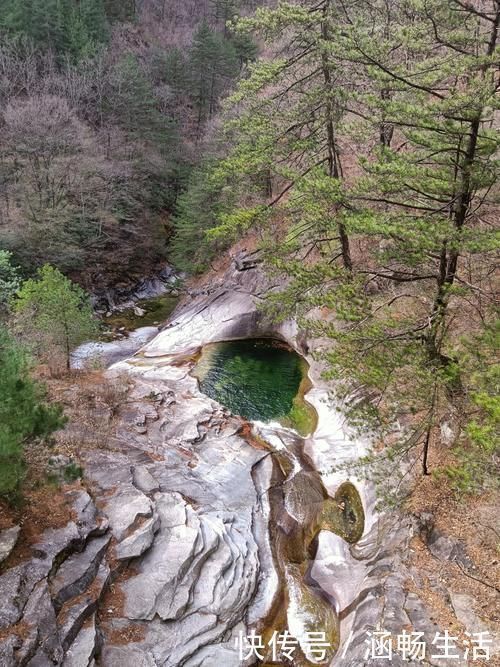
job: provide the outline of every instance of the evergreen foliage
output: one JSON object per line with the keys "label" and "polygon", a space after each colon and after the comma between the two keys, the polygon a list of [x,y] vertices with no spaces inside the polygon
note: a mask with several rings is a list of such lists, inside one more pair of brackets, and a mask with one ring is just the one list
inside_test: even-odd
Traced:
{"label": "evergreen foliage", "polygon": [[217,108],[217,102],[228,86],[229,82],[235,78],[239,70],[238,57],[234,46],[231,41],[225,39],[223,35],[211,29],[207,22],[203,22],[195,33],[190,52],[190,91],[197,113],[198,126],[213,116]]}
{"label": "evergreen foliage", "polygon": [[[116,3],[112,0],[63,0],[52,2],[0,0],[0,33],[7,38],[0,46],[1,96],[5,101],[0,110],[2,177],[1,213],[5,222],[0,230],[0,242],[28,277],[47,262],[85,285],[122,280],[124,274],[147,273],[165,259],[170,229],[168,219],[193,167],[200,163],[202,134],[247,61],[256,55],[256,47],[249,35],[240,39],[226,23],[239,9],[239,3],[216,3],[214,14],[203,11],[189,19],[191,27],[206,14],[195,33],[192,44],[173,46],[165,35],[148,43],[146,34],[159,5],[140,5],[137,17],[135,3]],[[112,23],[121,22],[115,29],[116,40],[108,41]],[[123,23],[136,17],[138,24]],[[135,39],[140,32],[145,41]]]}
{"label": "evergreen foliage", "polygon": [[[343,3],[332,0],[302,2],[280,2],[276,8],[258,10],[253,17],[239,21],[237,31],[258,33],[268,44],[269,57],[255,64],[229,101],[224,137],[230,149],[214,170],[213,181],[236,194],[240,206],[229,213],[218,211],[218,225],[207,233],[209,238],[236,238],[251,228],[263,235],[269,266],[287,279],[287,287],[267,299],[266,311],[277,319],[296,316],[310,335],[331,339],[331,347],[324,355],[329,367],[328,372],[354,426],[386,437],[398,417],[408,424],[381,458],[370,456],[365,462],[383,480],[389,469],[404,470],[400,461],[420,461],[424,474],[430,474],[430,447],[439,435],[439,423],[479,377],[473,368],[456,323],[463,309],[480,312],[478,326],[485,330],[496,320],[490,281],[493,254],[499,244],[494,222],[495,189],[498,179],[499,136],[491,121],[498,106],[497,58],[500,9],[496,5],[481,11],[471,5],[452,0]],[[454,478],[471,481],[466,460],[495,456],[491,446],[495,406],[489,391],[471,391],[462,405],[464,415],[475,412],[481,420],[469,422],[459,458]],[[330,318],[317,317],[318,309],[332,313]]]}
{"label": "evergreen foliage", "polygon": [[30,279],[23,283],[13,304],[13,309],[16,316],[15,328],[24,339],[33,347],[40,358],[51,360],[53,354],[57,354],[56,361],[63,358],[66,369],[70,370],[71,351],[81,343],[93,338],[99,330],[88,297],[80,287],[74,284],[55,268],[46,265],[38,271],[38,279]]}
{"label": "evergreen foliage", "polygon": [[26,354],[16,341],[10,336],[4,326],[0,325],[0,496],[13,497],[18,491],[23,474],[23,449],[32,438],[45,438],[64,423],[60,407],[48,404],[45,399],[43,388],[29,377],[30,366]]}
{"label": "evergreen foliage", "polygon": [[[462,427],[453,448],[456,462],[448,462],[442,472],[461,491],[488,483],[488,462],[496,461],[498,367],[493,365],[497,312],[494,307],[494,259],[498,246],[498,70],[499,2],[471,3],[458,0],[318,0],[282,1],[245,15],[261,3],[250,0],[209,0],[189,47],[136,44],[146,5],[112,0],[0,0],[0,33],[8,39],[1,47],[2,136],[0,143],[6,226],[2,226],[2,247],[14,253],[0,253],[0,309],[18,288],[17,263],[27,275],[47,262],[71,274],[92,269],[94,275],[155,263],[166,255],[166,213],[175,210],[170,254],[179,267],[195,273],[205,269],[220,250],[249,231],[259,239],[269,269],[282,277],[283,289],[270,295],[263,307],[276,320],[294,316],[308,333],[331,341],[322,356],[352,424],[392,442],[381,455],[363,461],[381,481],[407,461],[430,474],[432,453],[443,420],[459,406]],[[29,334],[29,314],[39,318],[44,344],[62,350],[68,364],[70,348],[92,332],[86,300],[55,269],[44,267],[38,281],[27,281],[16,304],[20,326]],[[203,146],[201,139],[222,108],[224,129]],[[55,305],[59,300],[67,305],[84,335],[78,335]],[[122,33],[107,47],[111,23],[122,21]],[[164,20],[165,7],[154,4],[151,14]],[[208,146],[216,157],[200,161],[199,153]],[[396,418],[405,425],[396,437],[392,431]],[[47,299],[36,290],[40,282],[49,287]],[[266,54],[256,62],[257,42]]]}
{"label": "evergreen foliage", "polygon": [[110,80],[110,86],[104,101],[104,111],[117,121],[132,137],[146,139],[154,142],[166,150],[168,141],[172,142],[174,138],[172,121],[160,113],[151,83],[142,68],[137,57],[131,53],[127,53],[114,67]]}
{"label": "evergreen foliage", "polygon": [[30,40],[37,48],[50,49],[60,56],[68,53],[77,58],[94,51],[97,46],[108,39],[108,25],[103,0],[43,0],[0,0],[0,30],[17,39],[22,38]]}
{"label": "evergreen foliage", "polygon": [[224,240],[214,243],[209,241],[206,232],[215,226],[217,222],[217,216],[222,213],[223,207],[228,205],[227,199],[222,197],[221,189],[211,180],[211,170],[212,164],[209,160],[204,166],[193,171],[185,192],[180,195],[177,204],[173,224],[175,234],[170,244],[170,258],[179,269],[191,273],[199,273],[205,270],[210,266],[210,262],[225,245]]}
{"label": "evergreen foliage", "polygon": [[104,0],[104,5],[106,14],[110,22],[121,22],[134,20],[136,16],[136,4],[135,0]]}
{"label": "evergreen foliage", "polygon": [[10,302],[21,285],[21,278],[18,268],[12,265],[11,261],[12,255],[8,251],[0,250],[0,315],[6,312]]}
{"label": "evergreen foliage", "polygon": [[[236,33],[242,37],[256,31],[267,41],[272,52],[272,59],[262,60],[250,68],[250,75],[241,84],[228,103],[235,109],[234,117],[226,125],[227,138],[233,149],[218,167],[219,177],[227,181],[237,174],[238,187],[245,192],[245,208],[219,228],[219,233],[228,234],[232,223],[241,230],[245,224],[268,224],[271,209],[271,220],[285,216],[290,221],[289,232],[281,247],[288,252],[301,247],[304,253],[317,247],[319,237],[324,236],[323,247],[328,243],[331,260],[350,273],[352,266],[348,235],[343,221],[342,164],[337,135],[345,112],[348,98],[347,75],[331,52],[331,34],[340,30],[341,16],[332,2],[325,2],[319,7],[309,7],[315,3],[294,4],[281,2],[277,9],[260,9],[252,18],[240,20]],[[266,207],[254,206],[267,194]],[[286,34],[286,46],[281,40]],[[269,237],[275,237],[274,227]]]}
{"label": "evergreen foliage", "polygon": [[161,63],[162,70],[162,78],[177,95],[184,94],[188,89],[189,74],[187,60],[187,55],[179,48],[176,47],[169,50],[165,55]]}
{"label": "evergreen foliage", "polygon": [[457,491],[463,493],[471,490],[480,491],[492,478],[492,465],[500,455],[500,365],[498,355],[500,348],[500,321],[496,320],[493,324],[487,325],[479,335],[468,338],[463,342],[464,354],[461,365],[464,379],[464,403],[466,408],[464,415],[463,432],[455,445],[456,464],[446,466],[443,472]]}

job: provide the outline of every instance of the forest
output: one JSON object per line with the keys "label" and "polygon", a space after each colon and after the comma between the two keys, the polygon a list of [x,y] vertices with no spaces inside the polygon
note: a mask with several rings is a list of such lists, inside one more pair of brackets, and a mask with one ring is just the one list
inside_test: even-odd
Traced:
{"label": "forest", "polygon": [[[444,469],[452,484],[465,491],[485,484],[497,455],[498,399],[496,276],[498,241],[498,2],[361,2],[280,3],[275,7],[254,7],[254,3],[219,0],[181,5],[164,2],[121,3],[99,0],[52,2],[1,0],[0,13],[3,38],[0,50],[2,109],[0,219],[2,302],[5,314],[20,284],[48,263],[87,290],[146,274],[167,258],[192,275],[210,269],[212,258],[248,233],[257,237],[270,271],[283,277],[285,287],[267,299],[263,309],[274,318],[297,317],[308,334],[328,338],[332,344],[325,353],[328,377],[336,379],[336,393],[345,396],[360,388],[365,398],[348,403],[353,423],[382,432],[399,415],[414,415],[414,435],[386,450],[387,457],[405,456],[409,449],[423,449],[423,472],[428,474],[427,453],[436,425],[450,412],[461,416],[454,460]],[[334,320],[309,317],[317,307],[334,312]]]}
{"label": "forest", "polygon": [[[387,476],[385,456],[421,458],[423,473],[429,475],[428,450],[437,426],[449,412],[459,414],[460,428],[453,459],[441,472],[461,491],[479,488],[497,475],[498,400],[498,272],[498,2],[354,2],[349,5],[333,0],[317,3],[279,3],[277,8],[260,10],[236,23],[238,34],[258,36],[266,54],[253,64],[224,104],[222,129],[213,135],[211,152],[178,201],[172,252],[187,269],[203,271],[213,254],[248,232],[258,235],[271,271],[286,277],[286,287],[270,297],[263,306],[274,318],[298,317],[309,335],[325,337],[333,343],[325,353],[329,378],[336,380],[336,392],[345,398],[359,388],[364,398],[347,403],[350,416],[361,429],[374,428],[380,433],[398,416],[404,415],[413,421],[412,435],[388,448],[377,464],[379,478]],[[319,308],[331,310],[334,317],[323,322],[310,314]]]}
{"label": "forest", "polygon": [[231,2],[185,3],[180,13],[153,2],[136,7],[120,2],[23,2],[4,0],[0,6],[1,48],[2,141],[1,246],[13,254],[13,262],[27,275],[48,262],[90,289],[98,283],[114,284],[127,272],[147,272],[165,255],[170,229],[168,217],[191,169],[198,162],[203,131],[216,113],[221,96],[231,87],[245,63],[256,53],[252,41],[227,33],[224,20],[233,10]]}
{"label": "forest", "polygon": [[[320,378],[354,438],[370,439],[370,450],[320,473],[365,481],[376,489],[378,511],[408,516],[427,499],[446,497],[433,505],[437,514],[487,502],[498,509],[500,439],[498,277],[500,190],[500,0],[36,0],[0,0],[0,510],[18,512],[30,505],[30,494],[47,484],[37,456],[45,462],[58,434],[87,418],[73,408],[98,376],[99,389],[82,401],[108,400],[111,422],[129,400],[108,385],[104,368],[72,369],[73,351],[89,341],[103,340],[106,318],[95,310],[94,295],[155,278],[166,265],[175,272],[182,311],[205,291],[217,301],[234,261],[240,274],[258,269],[273,288],[254,292],[256,320],[279,332],[292,321],[299,332],[294,349],[322,368]],[[76,456],[64,482],[85,479],[85,463]],[[193,343],[178,365],[198,361]],[[486,586],[499,592],[492,573]]]}

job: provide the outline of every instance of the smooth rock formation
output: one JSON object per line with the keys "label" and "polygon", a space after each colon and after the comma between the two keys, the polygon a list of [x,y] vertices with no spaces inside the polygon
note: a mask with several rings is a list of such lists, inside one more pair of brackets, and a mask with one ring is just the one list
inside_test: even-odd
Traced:
{"label": "smooth rock formation", "polygon": [[141,518],[148,518],[152,516],[153,509],[153,505],[150,499],[132,486],[127,486],[111,497],[105,506],[105,512],[109,518],[112,532],[114,537],[119,541],[123,539],[132,529],[136,521]]}
{"label": "smooth rock formation", "polygon": [[[321,377],[321,366],[311,359],[310,377],[313,386],[306,399],[318,410],[318,429],[306,440],[276,424],[256,424],[253,433],[236,417],[202,393],[191,373],[194,353],[205,343],[226,339],[262,336],[279,337],[300,351],[301,345],[293,322],[276,327],[261,317],[256,305],[260,297],[275,286],[259,270],[258,256],[241,254],[221,281],[191,295],[160,334],[131,358],[115,365],[109,373],[128,373],[131,387],[124,403],[115,410],[116,429],[105,446],[86,446],[81,454],[88,491],[71,492],[74,519],[62,528],[46,532],[33,548],[33,557],[0,575],[0,631],[0,665],[106,667],[243,667],[235,641],[267,620],[285,578],[290,599],[284,613],[305,647],[303,633],[317,618],[337,642],[339,614],[341,648],[330,664],[345,667],[379,664],[366,658],[366,632],[382,628],[399,632],[410,625],[430,637],[435,627],[425,606],[416,594],[404,592],[408,571],[403,560],[414,525],[398,516],[377,514],[372,486],[331,468],[341,462],[354,461],[365,453],[369,444],[351,434]],[[320,530],[314,557],[307,553],[304,528],[313,526],[327,492],[332,499],[345,481],[352,482],[360,494],[365,516],[365,533],[355,545],[328,531]],[[301,563],[308,566],[307,578],[299,566],[288,563],[284,573],[275,561],[277,529],[286,536],[288,530]],[[92,348],[78,350],[74,358],[75,365],[83,364]],[[396,654],[391,665],[404,664]]]}
{"label": "smooth rock formation", "polygon": [[71,366],[75,369],[80,369],[94,366],[96,365],[105,367],[122,359],[126,359],[130,355],[135,353],[137,349],[151,340],[157,335],[159,331],[158,327],[152,326],[139,328],[129,333],[127,337],[121,339],[108,342],[94,342],[84,343],[71,353]]}
{"label": "smooth rock formation", "polygon": [[4,530],[0,532],[0,563],[7,559],[14,548],[16,544],[19,534],[20,530],[20,526],[14,526],[14,527]]}
{"label": "smooth rock formation", "polygon": [[148,495],[159,491],[160,489],[159,484],[155,477],[150,472],[146,466],[134,466],[132,470],[132,482],[137,489]]}
{"label": "smooth rock formation", "polygon": [[142,524],[128,537],[122,540],[116,547],[116,556],[118,560],[127,560],[139,557],[150,548],[153,542],[155,535],[159,528],[161,523],[159,517],[155,514],[149,519],[144,520]]}

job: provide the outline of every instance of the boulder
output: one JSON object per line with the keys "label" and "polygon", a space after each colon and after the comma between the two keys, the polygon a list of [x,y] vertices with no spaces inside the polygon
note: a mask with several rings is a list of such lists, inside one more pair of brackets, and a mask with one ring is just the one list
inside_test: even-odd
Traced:
{"label": "boulder", "polygon": [[102,535],[108,530],[108,521],[97,508],[91,496],[84,490],[78,490],[76,491],[71,491],[67,493],[73,504],[73,509],[75,516],[75,521],[81,535],[85,539],[91,535]]}
{"label": "boulder", "polygon": [[132,482],[137,489],[148,495],[159,491],[160,487],[158,482],[152,474],[151,474],[146,466],[134,466],[132,469]]}
{"label": "boulder", "polygon": [[416,631],[424,633],[424,637],[426,642],[430,647],[436,632],[440,631],[438,624],[433,621],[429,612],[429,611],[417,594],[413,593],[408,593],[406,597],[404,608],[413,627]]}
{"label": "boulder", "polygon": [[90,619],[82,628],[74,641],[69,648],[65,656],[63,663],[63,667],[89,667],[95,653],[97,644],[97,634],[94,615]]}
{"label": "boulder", "polygon": [[117,545],[115,552],[118,560],[127,560],[138,557],[145,553],[151,546],[153,542],[155,534],[158,530],[160,526],[160,520],[157,515],[153,515],[150,519],[146,519],[132,534]]}
{"label": "boulder", "polygon": [[474,609],[476,601],[471,595],[450,591],[450,595],[451,603],[457,618],[464,627],[473,637],[475,633],[490,633],[484,637],[493,640],[489,646],[491,658],[500,654],[500,639],[495,627],[490,626],[476,613]]}
{"label": "boulder", "polygon": [[0,563],[7,559],[13,550],[17,542],[19,535],[21,529],[20,526],[14,526],[14,527],[4,530],[0,532]]}
{"label": "boulder", "polygon": [[53,562],[62,552],[75,550],[84,543],[82,535],[74,521],[70,521],[69,523],[60,528],[46,530],[39,541],[32,547],[32,552],[35,558],[45,562],[47,573],[50,571]]}
{"label": "boulder", "polygon": [[109,519],[111,530],[114,537],[118,540],[122,540],[133,526],[138,518],[148,518],[152,516],[153,510],[153,506],[151,500],[143,493],[132,486],[128,486],[121,490],[110,498],[105,507],[105,511]]}

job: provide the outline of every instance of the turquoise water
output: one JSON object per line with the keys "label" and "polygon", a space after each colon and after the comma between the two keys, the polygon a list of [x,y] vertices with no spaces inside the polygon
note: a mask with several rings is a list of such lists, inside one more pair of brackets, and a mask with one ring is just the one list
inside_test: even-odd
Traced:
{"label": "turquoise water", "polygon": [[239,415],[249,420],[259,420],[265,422],[275,420],[295,422],[294,415],[304,409],[298,406],[299,389],[307,369],[305,362],[300,356],[276,341],[260,339],[216,343],[205,347],[194,372],[200,383],[200,387],[203,392],[226,407],[234,414]]}

